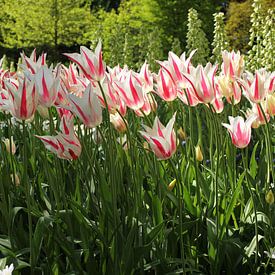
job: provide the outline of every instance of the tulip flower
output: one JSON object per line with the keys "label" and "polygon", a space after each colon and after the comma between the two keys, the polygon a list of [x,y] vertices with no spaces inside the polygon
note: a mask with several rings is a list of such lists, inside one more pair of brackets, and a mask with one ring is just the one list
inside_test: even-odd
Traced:
{"label": "tulip flower", "polygon": [[154,112],[155,112],[157,108],[157,103],[152,93],[145,93],[144,96],[144,104],[141,109],[137,110],[135,110],[135,112],[137,115],[138,116],[143,117],[145,113],[146,116],[150,114],[152,110]]}
{"label": "tulip flower", "polygon": [[128,71],[130,72],[125,72],[124,76],[118,81],[114,81],[113,86],[118,93],[122,98],[126,105],[130,108],[134,110],[137,110],[143,107],[144,103],[144,94],[142,82],[138,74],[137,74],[132,71]]}
{"label": "tulip flower", "polygon": [[36,54],[36,49],[34,49],[30,57],[27,57],[24,52],[22,53],[21,54],[22,62],[21,66],[25,72],[28,71],[32,73],[30,74],[35,74],[40,68],[46,64],[46,53],[42,53],[41,57],[40,55],[37,61]]}
{"label": "tulip flower", "polygon": [[43,65],[38,71],[35,75],[36,91],[37,89],[38,94],[38,98],[39,104],[43,106],[48,108],[52,106],[56,100],[60,84],[60,79],[58,78],[54,78],[53,74],[52,69],[48,68],[47,65]]}
{"label": "tulip flower", "polygon": [[200,145],[197,145],[195,148],[195,152],[196,160],[200,162],[202,162],[203,158],[203,156]]}
{"label": "tulip flower", "polygon": [[169,71],[165,70],[162,67],[159,71],[158,75],[155,76],[157,84],[157,87],[156,94],[160,96],[163,100],[168,101],[172,101],[176,99],[177,97],[177,92],[178,90],[176,85]]}
{"label": "tulip flower", "polygon": [[175,120],[176,114],[174,114],[172,118],[168,123],[166,127],[163,126],[159,120],[156,116],[153,126],[153,128],[149,128],[148,126],[144,126],[145,131],[140,131],[141,134],[146,140],[149,144],[152,150],[155,154],[159,160],[164,160],[168,159],[175,153],[176,149],[176,135],[174,129],[173,131],[173,127]]}
{"label": "tulip flower", "polygon": [[26,120],[31,118],[34,114],[36,110],[37,104],[37,94],[35,90],[35,88],[34,81],[29,81],[25,76],[23,79],[19,78],[18,80],[19,82],[18,87],[10,82],[5,82],[6,85],[8,90],[9,91],[11,96],[10,101],[10,106],[9,110],[13,116],[20,120]]}
{"label": "tulip flower", "polygon": [[196,51],[197,50],[195,50],[190,53],[190,55],[186,60],[185,53],[183,53],[179,58],[177,55],[170,51],[168,54],[168,61],[158,62],[162,67],[172,78],[178,89],[181,89],[186,88],[188,83],[183,75],[183,73],[189,73],[191,62],[190,62],[192,57]]}
{"label": "tulip flower", "polygon": [[153,77],[150,71],[149,70],[149,65],[145,62],[142,66],[139,75],[142,82],[144,93],[148,93],[152,91],[153,91]]}
{"label": "tulip flower", "polygon": [[114,113],[116,114],[110,114],[110,121],[113,125],[114,127],[118,132],[123,133],[127,130],[127,126],[125,122],[122,118],[119,113]]}
{"label": "tulip flower", "polygon": [[102,59],[102,57],[101,42],[99,41],[94,53],[90,50],[84,46],[80,46],[80,54],[76,53],[69,54],[67,53],[63,54],[66,56],[71,60],[77,64],[84,74],[89,80],[99,81],[103,79],[105,76],[105,71],[106,67]]}
{"label": "tulip flower", "polygon": [[7,138],[3,139],[3,142],[5,145],[7,152],[12,154],[13,156],[16,152],[16,148],[13,138],[13,137],[12,135],[10,139]]}
{"label": "tulip flower", "polygon": [[47,149],[52,152],[56,154],[59,158],[63,159],[72,160],[77,159],[81,153],[81,145],[79,140],[75,134],[74,131],[73,116],[63,116],[61,120],[60,128],[61,132],[60,132],[55,136],[35,136],[37,137],[42,141]]}
{"label": "tulip flower", "polygon": [[214,100],[215,96],[215,86],[214,79],[217,68],[217,66],[213,66],[211,65],[213,64],[209,63],[204,67],[201,65],[199,65],[195,68],[192,67],[189,74],[184,74],[185,77],[189,83],[197,98],[201,103],[205,103],[206,104],[210,103]]}
{"label": "tulip flower", "polygon": [[242,93],[241,89],[238,83],[235,79],[229,78],[231,77],[224,75],[222,75],[217,78],[217,90],[226,98],[228,102],[235,105],[239,103],[241,99]]}
{"label": "tulip flower", "polygon": [[244,61],[243,57],[240,53],[240,51],[239,50],[236,54],[234,51],[230,52],[227,51],[223,51],[222,54],[223,62],[221,66],[223,74],[226,76],[230,77],[232,79],[235,77],[241,77],[244,67]]}
{"label": "tulip flower", "polygon": [[70,103],[70,106],[64,106],[64,108],[66,108],[73,112],[87,127],[91,128],[95,127],[101,123],[102,121],[102,108],[101,108],[99,100],[96,94],[93,92],[91,84],[89,84],[85,90],[82,97],[80,98],[73,94],[67,94],[67,97]]}
{"label": "tulip flower", "polygon": [[275,116],[275,93],[271,94],[268,94],[267,97],[266,101],[267,103],[267,110],[269,115],[271,116]]}
{"label": "tulip flower", "polygon": [[70,64],[68,69],[63,65],[62,64],[61,74],[61,78],[62,82],[68,91],[69,92],[74,94],[78,96],[82,95],[82,94],[89,83],[89,81],[87,78],[83,77],[80,76],[76,68],[76,66],[75,64]]}
{"label": "tulip flower", "polygon": [[236,117],[229,116],[229,120],[230,124],[228,124],[222,123],[223,126],[227,128],[231,136],[233,144],[238,148],[243,148],[247,147],[250,142],[251,136],[251,127],[252,123],[257,119],[256,115],[251,115],[246,121],[241,117],[240,116]]}
{"label": "tulip flower", "polygon": [[263,71],[258,70],[255,72],[255,76],[251,77],[251,74],[247,73],[246,77],[243,79],[239,79],[239,83],[241,84],[243,88],[245,93],[249,100],[255,103],[259,103],[263,101],[266,97],[269,91],[270,82],[269,82],[267,78],[267,74]]}

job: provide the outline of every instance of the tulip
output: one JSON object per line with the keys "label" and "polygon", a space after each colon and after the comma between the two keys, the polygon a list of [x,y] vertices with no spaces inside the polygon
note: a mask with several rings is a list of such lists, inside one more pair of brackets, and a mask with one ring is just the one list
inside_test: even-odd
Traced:
{"label": "tulip", "polygon": [[13,156],[16,152],[16,148],[13,138],[13,137],[12,135],[10,139],[7,139],[9,138],[3,139],[3,143],[4,142],[7,152],[12,154]]}
{"label": "tulip", "polygon": [[73,117],[74,116],[63,116],[61,120],[60,128],[61,132],[60,132],[55,136],[35,136],[37,137],[42,141],[47,149],[52,152],[56,154],[59,158],[63,159],[72,160],[77,159],[81,153],[81,145],[79,140],[75,134],[74,132]]}
{"label": "tulip", "polygon": [[175,179],[169,183],[168,188],[171,192],[174,188],[176,184],[176,179]]}
{"label": "tulip", "polygon": [[150,71],[149,70],[149,65],[145,62],[142,66],[139,74],[140,78],[141,79],[144,92],[144,93],[148,93],[152,91],[153,91],[153,77]]}
{"label": "tulip", "polygon": [[252,124],[252,128],[257,128],[261,125],[262,125],[266,124],[266,120],[267,122],[270,120],[270,116],[268,112],[267,106],[267,102],[265,101],[264,100],[261,104],[261,108],[259,104],[251,103],[252,107],[252,109],[247,109],[246,113],[248,117],[252,114],[254,114],[256,117]]}
{"label": "tulip", "polygon": [[156,116],[153,126],[153,128],[149,128],[148,126],[144,126],[145,131],[140,131],[141,134],[146,140],[149,144],[152,150],[155,154],[159,160],[164,160],[168,159],[175,153],[176,149],[176,135],[174,129],[173,131],[173,127],[175,120],[176,114],[174,114],[172,118],[168,123],[166,127],[163,126],[159,120]]}
{"label": "tulip", "polygon": [[271,94],[268,94],[267,97],[267,111],[270,116],[275,116],[275,93]]}
{"label": "tulip", "polygon": [[223,51],[222,54],[223,62],[221,66],[223,74],[226,76],[230,77],[232,79],[235,77],[241,77],[244,67],[244,61],[243,57],[240,53],[240,51],[239,50],[236,54],[234,51],[230,52],[227,51]]}
{"label": "tulip", "polygon": [[269,91],[269,84],[270,84],[267,80],[267,76],[264,71],[259,70],[255,72],[255,77],[252,78],[250,74],[246,74],[248,75],[243,79],[239,79],[239,81],[243,88],[247,97],[249,98],[249,100],[255,103],[259,103],[263,101],[266,97]]}
{"label": "tulip", "polygon": [[155,76],[157,84],[157,87],[156,94],[160,96],[163,100],[168,101],[172,101],[176,99],[177,97],[177,92],[178,90],[176,85],[169,71],[165,70],[162,67],[159,71],[158,75]]}
{"label": "tulip", "polygon": [[118,132],[123,133],[127,130],[127,126],[125,122],[122,118],[119,113],[114,113],[116,114],[110,114],[110,121],[113,125],[114,127]]}
{"label": "tulip", "polygon": [[269,190],[266,195],[265,197],[266,201],[269,205],[272,205],[274,202],[274,195],[272,191],[273,190]]}
{"label": "tulip", "polygon": [[88,85],[89,84],[89,80],[87,78],[83,77],[80,76],[76,68],[75,64],[70,64],[68,69],[62,65],[62,67],[60,75],[62,82],[66,88],[69,92],[74,94],[78,96],[81,96],[85,89]]}
{"label": "tulip", "polygon": [[135,111],[136,114],[141,117],[145,115],[144,114],[147,116],[148,115],[152,112],[151,111],[155,112],[157,108],[157,103],[154,97],[151,93],[145,93],[144,96],[144,104],[141,109]]}
{"label": "tulip", "polygon": [[115,81],[114,83],[114,87],[115,89],[122,98],[126,105],[130,108],[134,110],[137,110],[143,107],[144,103],[144,93],[143,89],[142,82],[138,74],[137,74],[132,71],[128,71],[130,72],[126,72],[123,76],[122,75],[120,81]]}
{"label": "tulip", "polygon": [[24,52],[19,55],[21,55],[22,63],[20,66],[23,68],[24,72],[28,72],[27,71],[31,72],[31,74],[35,74],[41,67],[42,66],[46,64],[46,53],[42,53],[41,57],[40,55],[37,61],[36,54],[36,49],[34,49],[30,57],[27,57]]}
{"label": "tulip", "polygon": [[238,148],[243,148],[247,147],[250,142],[251,136],[251,127],[252,123],[256,120],[257,116],[255,115],[251,115],[246,121],[241,117],[240,116],[236,117],[229,116],[229,120],[230,124],[228,124],[222,123],[223,126],[227,128],[231,136],[233,144]]}
{"label": "tulip", "polygon": [[206,104],[210,103],[214,100],[215,96],[215,86],[214,79],[217,68],[217,66],[213,66],[211,65],[213,64],[209,63],[204,67],[201,65],[199,65],[195,68],[192,67],[189,74],[184,74],[185,77],[189,83],[197,98],[201,103],[205,103]]}
{"label": "tulip", "polygon": [[196,160],[200,162],[202,162],[203,158],[203,156],[200,145],[197,145],[195,148],[195,152]]}
{"label": "tulip", "polygon": [[190,69],[191,62],[190,62],[193,55],[196,51],[196,50],[192,51],[190,55],[186,60],[185,53],[182,54],[180,58],[177,55],[170,51],[168,54],[168,61],[160,62],[159,63],[165,71],[169,72],[168,73],[172,78],[178,89],[181,89],[186,88],[188,83],[183,75],[183,73],[188,73]]}
{"label": "tulip", "polygon": [[99,41],[94,53],[90,50],[84,46],[80,46],[80,54],[76,53],[71,54],[65,53],[64,55],[77,64],[84,74],[89,80],[99,81],[103,79],[105,76],[105,71],[106,67],[102,59],[101,41]]}
{"label": "tulip", "polygon": [[37,94],[35,90],[34,82],[33,81],[29,81],[25,76],[22,80],[21,78],[18,79],[19,83],[18,87],[15,85],[9,82],[5,82],[6,85],[11,96],[11,105],[9,109],[9,110],[13,116],[20,120],[26,120],[31,118],[34,114],[36,110],[37,104]]}
{"label": "tulip", "polygon": [[92,91],[92,87],[90,83],[85,90],[82,98],[76,96],[72,94],[68,94],[67,97],[70,103],[70,106],[64,106],[64,108],[66,108],[73,112],[87,127],[91,128],[95,127],[101,123],[102,121],[102,108],[101,108],[99,100],[96,94]]}
{"label": "tulip", "polygon": [[48,108],[52,106],[56,100],[60,84],[60,79],[58,78],[54,78],[52,70],[45,65],[38,70],[39,71],[35,74],[35,78],[36,88],[39,96],[38,100],[40,105],[44,106]]}
{"label": "tulip", "polygon": [[221,75],[221,76],[217,78],[217,88],[220,93],[226,98],[228,102],[234,104],[234,105],[239,103],[241,99],[242,93],[241,89],[237,81],[233,79],[232,80],[229,76],[223,75]]}
{"label": "tulip", "polygon": [[14,173],[16,174],[10,174],[10,178],[11,178],[13,184],[15,184],[15,186],[19,186],[20,184],[20,179],[18,175],[19,174]]}

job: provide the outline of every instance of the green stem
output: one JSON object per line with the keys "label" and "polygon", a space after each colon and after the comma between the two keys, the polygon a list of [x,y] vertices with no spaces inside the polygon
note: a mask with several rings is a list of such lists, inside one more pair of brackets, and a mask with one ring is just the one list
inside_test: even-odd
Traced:
{"label": "green stem", "polygon": [[31,198],[30,194],[31,190],[31,186],[29,181],[27,172],[28,166],[28,161],[27,142],[27,133],[25,121],[24,119],[22,123],[23,127],[23,163],[24,167],[23,174],[23,183],[25,184],[27,201],[28,222],[29,234],[30,255],[31,274],[33,274],[34,270],[33,261],[33,257],[36,255],[33,255],[32,242],[32,225],[31,206]]}

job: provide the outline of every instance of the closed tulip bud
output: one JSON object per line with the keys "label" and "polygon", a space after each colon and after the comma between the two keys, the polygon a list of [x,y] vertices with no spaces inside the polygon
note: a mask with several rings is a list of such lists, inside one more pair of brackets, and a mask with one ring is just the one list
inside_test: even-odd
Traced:
{"label": "closed tulip bud", "polygon": [[200,162],[203,160],[203,156],[200,145],[197,145],[195,148],[195,150],[196,160]]}
{"label": "closed tulip bud", "polygon": [[267,112],[268,112],[270,116],[275,116],[275,93],[271,94],[270,93],[267,97]]}
{"label": "closed tulip bud", "polygon": [[40,105],[38,105],[37,108],[38,113],[40,114],[42,118],[47,119],[49,118],[49,112],[47,107]]}
{"label": "closed tulip bud", "polygon": [[143,144],[143,147],[146,151],[149,150],[149,146],[148,142],[145,141]]}
{"label": "closed tulip bud", "polygon": [[20,184],[20,180],[18,174],[13,174],[15,175],[11,174],[10,176],[13,183],[14,184],[16,185],[14,186],[19,186]]}
{"label": "closed tulip bud", "polygon": [[110,114],[110,121],[113,125],[114,127],[118,132],[123,133],[127,130],[127,126],[125,122],[122,118],[119,113],[114,113],[116,114]]}
{"label": "closed tulip bud", "polygon": [[[16,147],[14,142],[13,140],[13,136],[11,136],[11,139],[9,139],[7,138],[2,141],[4,142],[7,152],[12,154],[13,155],[14,155],[16,151]],[[11,144],[10,142],[11,140]]]}
{"label": "closed tulip bud", "polygon": [[274,195],[272,191],[273,190],[269,190],[266,195],[265,197],[266,201],[269,205],[272,205],[274,202]]}
{"label": "closed tulip bud", "polygon": [[177,132],[179,138],[182,140],[186,140],[186,134],[181,126],[180,130],[179,128]]}
{"label": "closed tulip bud", "polygon": [[176,184],[176,179],[173,180],[173,182],[172,180],[168,186],[168,188],[171,192],[173,190]]}

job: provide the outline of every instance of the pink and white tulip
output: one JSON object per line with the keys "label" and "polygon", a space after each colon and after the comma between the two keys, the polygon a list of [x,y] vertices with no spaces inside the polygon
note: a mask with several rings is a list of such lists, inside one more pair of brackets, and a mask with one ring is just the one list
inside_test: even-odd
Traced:
{"label": "pink and white tulip", "polygon": [[256,115],[251,115],[245,122],[243,118],[239,116],[235,117],[229,116],[229,120],[230,124],[228,124],[222,123],[223,126],[227,128],[231,136],[232,141],[234,145],[238,148],[243,148],[247,147],[250,142],[251,136],[251,126],[253,122],[257,119]]}
{"label": "pink and white tulip", "polygon": [[157,83],[157,88],[155,92],[158,96],[160,96],[163,100],[168,101],[172,101],[176,99],[178,90],[176,85],[174,81],[170,72],[169,71],[162,68],[159,71],[158,75],[155,75],[155,79]]}
{"label": "pink and white tulip", "polygon": [[69,59],[77,64],[84,74],[89,80],[100,81],[105,77],[105,72],[106,68],[105,63],[104,64],[102,57],[101,42],[100,40],[95,50],[95,52],[93,52],[84,46],[80,46],[80,54],[76,53],[72,53],[72,54],[65,53],[64,55],[68,57]]}
{"label": "pink and white tulip", "polygon": [[74,132],[74,129],[73,116],[63,116],[61,120],[60,128],[61,132],[60,132],[55,136],[37,136],[44,144],[46,148],[50,151],[54,153],[60,158],[62,159],[73,160],[77,159],[80,155],[81,153],[81,145],[79,140]]}
{"label": "pink and white tulip", "polygon": [[188,74],[184,74],[185,77],[189,83],[197,98],[201,103],[203,103],[207,104],[212,102],[215,98],[215,74],[217,69],[217,65],[215,66],[214,66],[210,63],[206,63],[208,64],[204,67],[202,65],[198,65],[196,68],[192,67],[190,69],[190,73]]}
{"label": "pink and white tulip", "polygon": [[67,98],[70,104],[70,106],[64,106],[64,108],[66,108],[73,112],[87,127],[92,128],[98,126],[102,121],[102,108],[101,108],[99,100],[97,96],[94,92],[91,84],[89,84],[85,90],[82,97],[77,97],[76,95],[72,94],[67,94]]}
{"label": "pink and white tulip", "polygon": [[38,71],[35,75],[36,90],[38,94],[38,100],[39,104],[43,106],[48,108],[52,106],[56,100],[58,92],[60,85],[60,80],[59,78],[55,78],[53,74],[52,69],[47,67],[47,65],[43,65]]}
{"label": "pink and white tulip", "polygon": [[142,82],[139,76],[139,75],[132,71],[124,72],[126,73],[122,76],[121,76],[119,81],[114,81],[113,86],[119,95],[120,95],[127,106],[128,107],[134,110],[137,110],[143,107],[144,103],[144,92]]}
{"label": "pink and white tulip", "polygon": [[9,112],[15,117],[20,120],[27,120],[31,118],[34,114],[36,110],[38,99],[37,94],[35,88],[34,81],[30,81],[25,77],[18,79],[18,86],[14,83],[6,81],[5,83],[8,91],[9,91],[10,95],[9,99],[10,101]]}
{"label": "pink and white tulip", "polygon": [[176,135],[174,130],[173,127],[175,120],[176,114],[174,114],[172,118],[168,123],[166,127],[164,127],[157,117],[156,117],[152,128],[148,127],[149,126],[144,126],[145,131],[140,131],[141,134],[146,140],[149,143],[152,150],[155,154],[159,160],[165,160],[170,158],[176,151]]}
{"label": "pink and white tulip", "polygon": [[224,75],[233,79],[236,77],[241,77],[244,67],[244,61],[243,57],[240,53],[240,51],[239,50],[236,54],[234,51],[229,52],[227,51],[223,51],[222,54],[223,62],[221,66],[222,70],[222,72]]}

